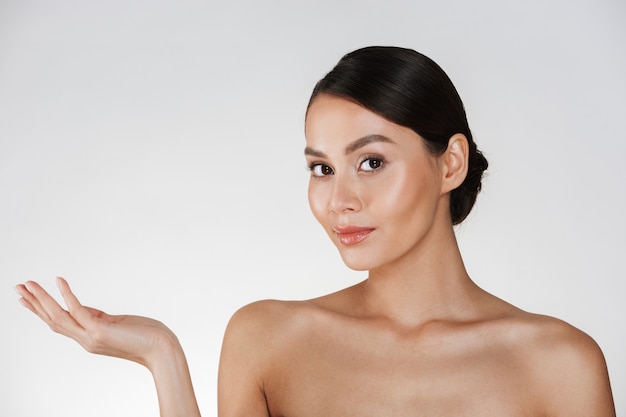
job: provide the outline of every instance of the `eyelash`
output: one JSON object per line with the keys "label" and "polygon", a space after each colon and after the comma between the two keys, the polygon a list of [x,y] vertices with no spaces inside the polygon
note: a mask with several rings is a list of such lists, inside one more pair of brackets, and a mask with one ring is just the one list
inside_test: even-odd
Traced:
{"label": "eyelash", "polygon": [[[385,166],[386,162],[382,157],[375,155],[369,155],[364,157],[359,163],[359,171],[363,172],[370,173],[376,172],[380,170]],[[320,179],[325,177],[329,175],[334,175],[334,170],[329,165],[319,162],[314,162],[308,165],[308,169],[311,173],[312,177]],[[371,169],[361,169],[361,166],[368,161]],[[316,173],[317,168],[324,170],[329,170],[330,172],[323,173],[325,172]],[[374,161],[379,165],[375,167],[371,167],[371,163]]]}
{"label": "eyelash", "polygon": [[[313,178],[323,178],[328,175],[332,175],[334,172],[330,166],[319,162],[313,162],[308,166],[308,170],[310,171]],[[324,173],[318,174],[315,172],[317,168],[324,169],[324,168],[328,168],[331,172],[332,173]]]}
{"label": "eyelash", "polygon": [[[383,157],[376,155],[366,155],[361,161],[359,164],[359,169],[364,172],[375,172],[380,170],[385,166],[386,162]],[[362,170],[360,169],[363,164],[368,161],[370,161],[370,165],[371,169],[369,170]],[[371,167],[371,165],[372,161],[373,161],[377,162],[378,166],[376,167]]]}

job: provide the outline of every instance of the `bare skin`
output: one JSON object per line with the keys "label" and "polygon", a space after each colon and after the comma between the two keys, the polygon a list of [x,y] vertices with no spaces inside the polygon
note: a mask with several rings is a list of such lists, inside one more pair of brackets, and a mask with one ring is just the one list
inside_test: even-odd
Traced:
{"label": "bare skin", "polygon": [[224,343],[220,381],[220,416],[334,416],[345,415],[382,416],[614,416],[608,378],[601,351],[589,337],[568,325],[555,319],[528,314],[487,295],[489,306],[469,314],[443,315],[413,326],[403,325],[386,317],[366,312],[356,306],[362,300],[365,283],[335,294],[306,302],[263,301],[246,307],[234,317]]}
{"label": "bare skin", "polygon": [[[314,100],[306,117],[307,159],[313,172],[308,194],[312,211],[337,247],[345,263],[351,268],[369,270],[369,278],[360,284],[320,298],[302,302],[263,301],[245,307],[234,315],[224,339],[219,378],[219,416],[224,417],[263,416],[299,417],[356,415],[361,416],[615,416],[605,362],[599,349],[589,336],[556,319],[526,313],[483,291],[472,282],[463,265],[449,215],[449,194],[465,177],[467,169],[467,141],[461,134],[451,137],[446,153],[438,157],[429,153],[418,135],[344,99],[322,95]],[[356,233],[343,233],[346,225],[357,226]]]}
{"label": "bare skin", "polygon": [[81,305],[64,278],[58,278],[57,283],[62,296],[67,306],[67,310],[62,308],[44,289],[35,282],[30,281],[16,286],[22,304],[34,313],[54,331],[73,339],[89,352],[133,361],[145,366],[153,375],[159,400],[160,416],[165,417],[189,417],[200,416],[184,352],[173,332],[159,321],[146,317],[123,315],[109,315],[99,310]]}
{"label": "bare skin", "polygon": [[[527,313],[481,290],[468,276],[458,249],[449,212],[449,195],[467,176],[468,139],[459,134],[450,138],[447,151],[440,156],[431,155],[418,135],[351,102],[322,94],[312,103],[307,116],[305,153],[312,172],[308,196],[312,211],[350,268],[370,271],[366,281],[332,294],[307,301],[261,301],[242,308],[231,319],[224,339],[218,381],[219,417],[400,416],[464,416],[611,417],[615,414],[605,362],[600,349],[590,337],[558,319]],[[162,417],[199,415],[183,351],[173,333],[159,322],[141,317],[108,315],[80,304],[63,279],[58,282],[68,308],[64,309],[34,282],[17,286],[22,303],[56,331],[74,339],[91,352],[128,359],[145,365],[154,375]]]}

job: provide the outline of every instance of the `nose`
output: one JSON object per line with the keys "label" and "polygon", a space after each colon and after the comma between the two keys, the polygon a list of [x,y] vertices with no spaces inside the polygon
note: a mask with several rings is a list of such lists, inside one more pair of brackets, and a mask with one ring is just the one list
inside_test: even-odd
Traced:
{"label": "nose", "polygon": [[340,214],[352,211],[358,211],[361,209],[362,205],[358,190],[358,186],[353,179],[339,175],[335,175],[333,179],[333,184],[329,204],[329,211]]}

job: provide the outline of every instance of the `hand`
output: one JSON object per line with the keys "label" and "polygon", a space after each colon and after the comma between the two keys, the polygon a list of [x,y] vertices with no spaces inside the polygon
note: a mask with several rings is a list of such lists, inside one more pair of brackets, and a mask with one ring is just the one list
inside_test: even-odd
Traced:
{"label": "hand", "polygon": [[142,364],[152,371],[157,361],[173,349],[181,349],[175,334],[159,321],[145,317],[126,315],[109,315],[99,310],[81,305],[79,301],[63,278],[57,278],[57,283],[68,310],[63,309],[40,285],[32,281],[17,285],[16,290],[21,297],[20,302],[42,320],[54,331],[73,339],[89,352],[104,355],[127,359]]}

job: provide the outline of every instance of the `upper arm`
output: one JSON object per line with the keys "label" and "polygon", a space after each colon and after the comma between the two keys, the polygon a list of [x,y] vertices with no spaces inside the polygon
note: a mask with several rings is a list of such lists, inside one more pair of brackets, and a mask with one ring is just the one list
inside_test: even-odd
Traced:
{"label": "upper arm", "polygon": [[570,327],[557,337],[550,340],[551,345],[545,355],[540,355],[540,362],[544,390],[547,415],[553,417],[615,417],[615,412],[605,359],[599,347],[593,339],[579,330]]}
{"label": "upper arm", "polygon": [[266,323],[263,302],[252,304],[241,309],[234,314],[227,327],[224,338],[221,352],[218,379],[218,417],[269,417],[263,386],[263,380],[267,367],[267,353],[268,339],[270,331],[264,323]]}

